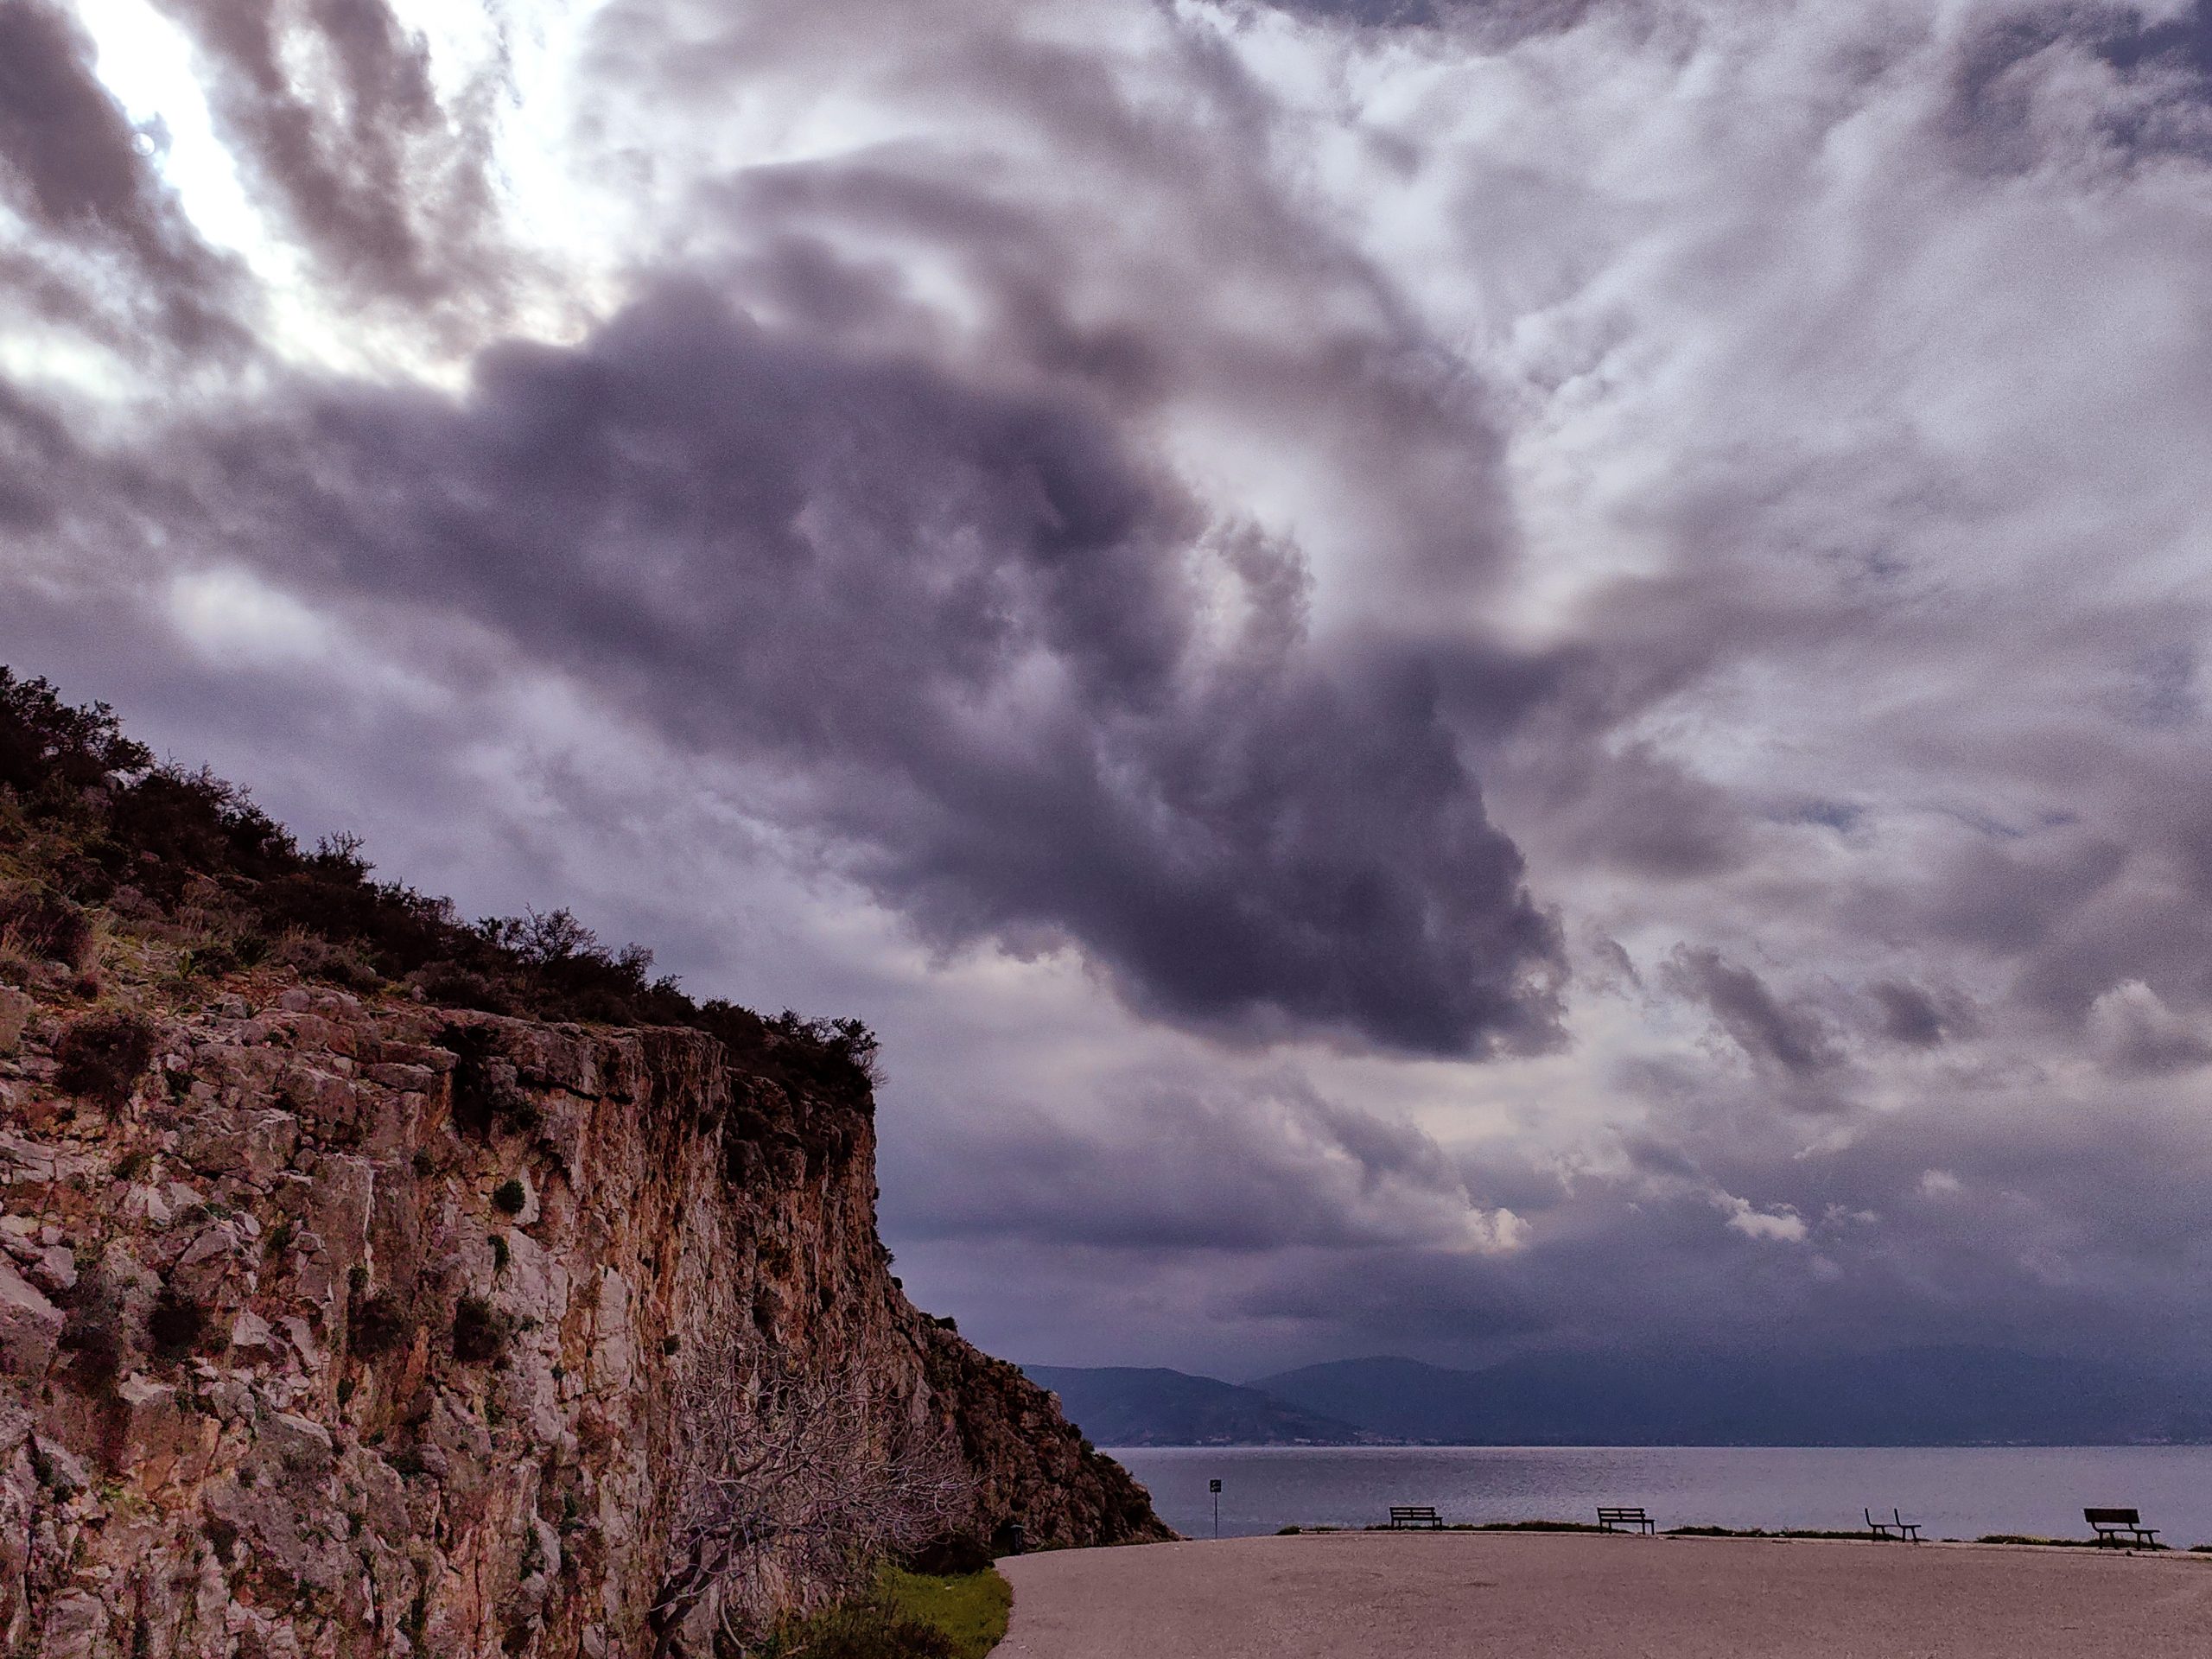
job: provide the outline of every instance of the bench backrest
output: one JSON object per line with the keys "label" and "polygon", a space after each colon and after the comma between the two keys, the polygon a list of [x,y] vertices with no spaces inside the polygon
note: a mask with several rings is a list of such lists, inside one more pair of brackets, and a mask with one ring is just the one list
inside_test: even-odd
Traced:
{"label": "bench backrest", "polygon": [[1390,1511],[1392,1518],[1434,1518],[1438,1512],[1433,1506],[1392,1506]]}
{"label": "bench backrest", "polygon": [[2094,1527],[2099,1525],[2129,1527],[2139,1526],[2139,1511],[2133,1508],[2086,1508],[2083,1512],[2086,1521]]}
{"label": "bench backrest", "polygon": [[1643,1507],[1620,1508],[1600,1506],[1598,1511],[1601,1520],[1622,1520],[1647,1518]]}

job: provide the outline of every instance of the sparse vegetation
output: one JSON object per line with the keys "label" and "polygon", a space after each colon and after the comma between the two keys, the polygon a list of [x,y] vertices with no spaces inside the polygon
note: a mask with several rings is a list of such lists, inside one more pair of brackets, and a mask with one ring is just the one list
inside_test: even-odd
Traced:
{"label": "sparse vegetation", "polygon": [[[634,944],[610,950],[567,910],[464,921],[449,902],[373,876],[357,836],[327,836],[308,852],[238,787],[207,772],[156,764],[149,748],[125,736],[107,705],[70,706],[45,679],[23,679],[0,666],[0,827],[7,830],[11,857],[0,868],[0,956],[87,969],[98,938],[94,907],[105,906],[119,925],[175,951],[179,972],[198,982],[270,960],[359,992],[389,983],[415,988],[431,1003],[550,1020],[692,1027],[720,1038],[741,1065],[797,1086],[834,1091],[865,1090],[877,1077],[877,1039],[860,1020],[762,1015],[722,1000],[693,1001],[671,976],[653,976],[652,952]],[[525,1109],[493,1089],[477,1099],[486,1125],[529,1127],[502,1114]]]}
{"label": "sparse vegetation", "polygon": [[146,1331],[149,1345],[156,1358],[168,1364],[180,1363],[207,1345],[211,1333],[207,1308],[171,1287],[164,1287],[147,1316]]}
{"label": "sparse vegetation", "polygon": [[510,1178],[497,1187],[491,1197],[495,1208],[511,1217],[519,1216],[526,1206],[528,1199],[527,1189],[519,1179]]}
{"label": "sparse vegetation", "polygon": [[466,1295],[457,1305],[452,1331],[452,1351],[456,1360],[465,1363],[490,1363],[502,1357],[513,1333],[513,1321],[483,1298]]}
{"label": "sparse vegetation", "polygon": [[[845,1593],[856,1622],[836,1639],[873,1639],[905,1617],[884,1611],[879,1575],[886,1561],[907,1560],[956,1530],[973,1503],[973,1484],[956,1447],[935,1422],[917,1423],[884,1403],[853,1363],[825,1374],[798,1370],[783,1357],[720,1331],[695,1346],[677,1399],[677,1441],[671,1464],[675,1506],[666,1570],[651,1616],[659,1656],[673,1653],[676,1633],[702,1605],[715,1608],[721,1636],[740,1645],[774,1636],[772,1616],[785,1584],[808,1583]],[[855,1655],[901,1650],[850,1647]]]}
{"label": "sparse vegetation", "polygon": [[1866,1528],[1846,1530],[1810,1529],[1734,1529],[1715,1525],[1694,1525],[1668,1529],[1665,1535],[1676,1537],[1757,1538],[1904,1542],[1902,1539],[1874,1540]]}
{"label": "sparse vegetation", "polygon": [[842,1604],[778,1627],[755,1650],[761,1659],[952,1659],[953,1647],[944,1633],[897,1612],[876,1599]]}
{"label": "sparse vegetation", "polygon": [[24,961],[59,961],[70,969],[80,970],[89,965],[96,933],[91,918],[82,907],[41,888],[30,888],[0,897],[0,953]]}
{"label": "sparse vegetation", "polygon": [[112,1394],[122,1375],[125,1352],[121,1313],[112,1288],[104,1276],[95,1274],[80,1280],[72,1296],[73,1307],[60,1336],[60,1346],[72,1357],[71,1365],[86,1393],[99,1399]]}
{"label": "sparse vegetation", "polygon": [[926,1575],[892,1569],[886,1572],[880,1593],[891,1607],[912,1620],[943,1633],[950,1645],[952,1659],[982,1659],[1005,1635],[1011,1608],[1011,1587],[1001,1575],[988,1567],[973,1573],[952,1576]]}
{"label": "sparse vegetation", "polygon": [[[2060,1538],[2027,1535],[1995,1534],[1983,1535],[1975,1541],[1980,1543],[2041,1547],[2089,1548],[2098,1547],[2093,1540],[2076,1538]],[[2130,1550],[2165,1551],[2172,1547],[2161,1543],[2130,1543],[2125,1547]]]}
{"label": "sparse vegetation", "polygon": [[492,1033],[481,1027],[448,1026],[440,1034],[440,1044],[457,1056],[451,1083],[452,1111],[455,1128],[482,1139],[499,1130],[519,1130],[535,1127],[537,1109],[534,1102],[518,1087],[515,1065],[495,1052]]}
{"label": "sparse vegetation", "polygon": [[361,1301],[355,1308],[348,1329],[349,1347],[356,1356],[372,1359],[396,1351],[412,1340],[414,1322],[397,1300],[387,1294],[378,1294]]}
{"label": "sparse vegetation", "polygon": [[145,1020],[127,1011],[92,1014],[72,1022],[63,1032],[54,1049],[58,1068],[54,1080],[63,1090],[113,1109],[122,1107],[153,1059],[155,1043],[154,1029]]}
{"label": "sparse vegetation", "polygon": [[993,1569],[952,1576],[931,1576],[886,1569],[870,1593],[779,1626],[757,1650],[763,1659],[983,1659],[1004,1636],[1010,1610],[1011,1586]]}

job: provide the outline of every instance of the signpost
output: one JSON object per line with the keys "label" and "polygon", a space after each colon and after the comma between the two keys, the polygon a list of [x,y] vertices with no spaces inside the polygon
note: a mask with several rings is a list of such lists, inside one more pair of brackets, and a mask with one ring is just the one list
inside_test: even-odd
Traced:
{"label": "signpost", "polygon": [[1220,1535],[1220,1496],[1223,1485],[1222,1480],[1217,1478],[1209,1479],[1209,1490],[1213,1497],[1214,1516],[1214,1538],[1217,1541]]}

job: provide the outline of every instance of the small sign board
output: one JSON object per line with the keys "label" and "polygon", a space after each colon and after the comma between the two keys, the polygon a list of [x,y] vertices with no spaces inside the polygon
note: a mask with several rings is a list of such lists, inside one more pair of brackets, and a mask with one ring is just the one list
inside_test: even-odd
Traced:
{"label": "small sign board", "polygon": [[1218,1478],[1211,1478],[1208,1484],[1208,1489],[1211,1493],[1217,1494],[1221,1493],[1223,1487],[1222,1480]]}

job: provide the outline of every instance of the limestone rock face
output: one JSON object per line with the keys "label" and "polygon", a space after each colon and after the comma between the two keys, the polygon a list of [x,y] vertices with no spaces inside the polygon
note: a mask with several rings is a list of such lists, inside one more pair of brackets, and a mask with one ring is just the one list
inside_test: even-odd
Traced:
{"label": "limestone rock face", "polygon": [[652,1649],[645,1617],[666,1562],[673,1404],[683,1357],[733,1327],[801,1368],[855,1363],[910,1419],[933,1414],[957,1439],[976,1480],[976,1537],[1020,1521],[1033,1548],[1166,1537],[1140,1486],[1078,1440],[1050,1397],[905,1301],[875,1234],[872,1103],[811,1093],[734,1070],[716,1040],[694,1030],[557,1027],[267,982],[201,1006],[150,1011],[160,1033],[154,1066],[114,1110],[60,1093],[51,1055],[67,1014],[0,988],[0,1649],[11,1655],[211,1659],[217,1656],[633,1656]]}

